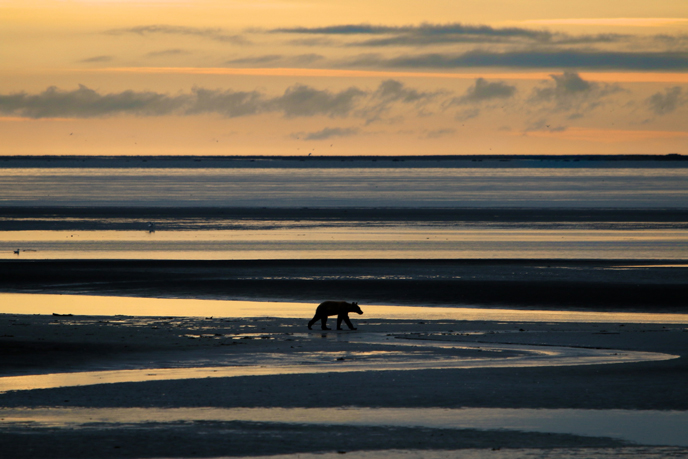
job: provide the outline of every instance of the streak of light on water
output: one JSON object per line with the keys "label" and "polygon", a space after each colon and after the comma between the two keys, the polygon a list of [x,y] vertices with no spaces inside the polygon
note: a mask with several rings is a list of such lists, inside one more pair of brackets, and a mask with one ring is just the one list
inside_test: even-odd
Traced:
{"label": "streak of light on water", "polygon": [[398,225],[377,228],[349,226],[333,228],[324,227],[284,229],[189,231],[149,231],[84,230],[54,231],[50,230],[2,231],[0,241],[0,259],[179,259],[210,260],[303,259],[337,258],[342,259],[424,259],[459,258],[469,259],[492,258],[528,259],[684,259],[688,258],[688,233],[682,228],[671,229],[595,230],[588,229],[474,228],[444,226]]}
{"label": "streak of light on water", "polygon": [[[252,364],[246,365],[231,364],[224,366],[195,366],[199,362],[177,363],[175,368],[157,367],[153,364],[146,364],[143,369],[137,369],[56,373],[21,376],[11,376],[0,378],[0,392],[115,383],[251,376],[334,373],[372,371],[398,371],[451,369],[498,368],[517,368],[612,364],[669,360],[679,357],[674,355],[652,352],[553,346],[536,346],[509,344],[472,343],[411,339],[390,339],[387,334],[362,333],[354,335],[338,336],[339,341],[348,341],[360,345],[380,345],[392,348],[416,348],[420,347],[437,350],[450,350],[456,354],[450,357],[435,359],[411,353],[388,360],[370,361],[339,361],[316,364],[303,364],[301,356],[286,352],[278,365],[271,360],[263,361],[261,354],[254,354]],[[486,357],[467,356],[463,353],[468,350],[487,351]],[[321,333],[312,333],[309,338],[321,339]],[[497,355],[505,351],[511,351],[503,357]],[[496,351],[496,356],[488,351]]]}
{"label": "streak of light on water", "polygon": [[[206,300],[166,298],[150,298],[13,293],[0,293],[0,314],[66,314],[100,316],[122,315],[126,316],[227,317],[240,318],[263,317],[288,318],[312,318],[316,303],[253,301]],[[473,308],[466,304],[453,307],[396,306],[384,305],[364,305],[365,319],[413,320],[448,320],[471,321],[595,323],[621,323],[688,324],[688,314],[669,314],[614,312],[498,309]]]}
{"label": "streak of light on water", "polygon": [[5,424],[28,423],[32,425],[74,429],[87,425],[137,424],[153,422],[168,423],[182,421],[218,421],[222,422],[237,421],[335,425],[410,427],[450,429],[504,429],[531,432],[540,432],[616,438],[643,445],[688,446],[688,411],[630,410],[539,409],[473,408],[450,409],[442,408],[228,408],[200,407],[196,408],[90,408],[0,409]]}

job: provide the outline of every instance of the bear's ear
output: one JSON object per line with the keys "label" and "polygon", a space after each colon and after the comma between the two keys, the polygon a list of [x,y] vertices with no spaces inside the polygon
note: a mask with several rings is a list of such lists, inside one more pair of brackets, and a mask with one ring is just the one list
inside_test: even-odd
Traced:
{"label": "bear's ear", "polygon": [[352,302],[352,305],[357,306],[358,306],[358,303],[356,302]]}

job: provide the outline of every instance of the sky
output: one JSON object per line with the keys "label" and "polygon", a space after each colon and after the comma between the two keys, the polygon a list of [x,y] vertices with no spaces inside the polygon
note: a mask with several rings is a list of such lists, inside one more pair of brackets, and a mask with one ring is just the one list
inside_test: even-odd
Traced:
{"label": "sky", "polygon": [[688,3],[684,0],[579,0],[575,2],[537,0],[0,0],[0,155],[452,155],[471,154],[688,154]]}

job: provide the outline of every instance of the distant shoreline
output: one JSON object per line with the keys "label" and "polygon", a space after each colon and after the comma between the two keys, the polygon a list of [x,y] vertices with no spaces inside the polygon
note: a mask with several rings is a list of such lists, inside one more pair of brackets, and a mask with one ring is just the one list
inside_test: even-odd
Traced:
{"label": "distant shoreline", "polygon": [[376,168],[431,168],[435,167],[450,168],[535,168],[560,167],[613,168],[688,167],[688,155],[672,154],[654,155],[648,154],[628,155],[591,155],[445,155],[381,156],[198,156],[82,156],[75,155],[7,156],[0,157],[0,168],[206,168],[357,168],[361,167]]}

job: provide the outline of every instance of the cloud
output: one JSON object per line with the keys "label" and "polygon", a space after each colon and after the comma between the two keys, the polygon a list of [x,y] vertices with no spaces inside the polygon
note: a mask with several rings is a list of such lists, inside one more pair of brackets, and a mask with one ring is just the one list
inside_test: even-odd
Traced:
{"label": "cloud", "polygon": [[382,115],[390,110],[393,105],[400,104],[410,104],[419,109],[439,96],[447,93],[444,91],[421,91],[411,88],[396,80],[390,79],[382,82],[378,87],[371,95],[366,106],[361,111],[362,116],[368,118],[367,124],[380,120]]}
{"label": "cloud", "polygon": [[170,49],[150,52],[146,54],[146,57],[162,57],[167,56],[182,55],[191,54],[190,52],[182,49]]}
{"label": "cloud", "polygon": [[251,44],[246,38],[240,35],[227,34],[223,29],[217,28],[202,28],[181,26],[165,25],[149,25],[145,26],[139,26],[127,28],[111,29],[104,33],[112,35],[135,34],[143,36],[159,34],[193,36],[210,39],[216,41],[241,45]]}
{"label": "cloud", "polygon": [[199,88],[194,89],[194,103],[184,112],[188,114],[209,113],[217,113],[227,117],[247,116],[265,112],[281,112],[286,118],[319,116],[344,117],[350,114],[354,109],[357,102],[367,93],[354,87],[337,92],[331,92],[327,90],[320,90],[304,85],[298,84],[287,89],[283,95],[271,98],[257,91],[236,91],[228,90],[224,91]]}
{"label": "cloud", "polygon": [[287,89],[283,95],[275,97],[269,97],[258,91],[215,90],[200,88],[194,88],[191,93],[172,96],[160,93],[127,91],[111,94],[101,94],[80,84],[78,89],[71,91],[64,91],[52,86],[42,93],[31,95],[23,92],[0,96],[0,113],[11,114],[29,118],[48,118],[52,117],[85,118],[110,116],[123,114],[145,116],[158,116],[172,114],[190,115],[205,113],[216,113],[228,117],[248,116],[264,112],[281,112],[286,118],[322,115],[336,117],[347,116],[357,107],[358,102],[368,93],[355,87],[336,92],[316,89],[305,85],[296,85]]}
{"label": "cloud", "polygon": [[294,56],[289,59],[289,61],[295,64],[306,65],[318,61],[325,59],[325,57],[319,54],[310,53],[308,54],[303,54]]}
{"label": "cloud", "polygon": [[283,56],[279,55],[261,55],[263,56],[248,57],[240,58],[227,61],[227,64],[263,64],[275,62],[283,59]]}
{"label": "cloud", "polygon": [[534,88],[528,103],[544,106],[548,109],[555,111],[575,111],[577,116],[583,112],[590,111],[601,105],[607,96],[622,91],[618,85],[590,82],[582,79],[578,73],[567,71],[562,74],[550,74],[552,80],[539,87]]}
{"label": "cloud", "polygon": [[666,88],[664,92],[658,92],[649,97],[645,102],[656,115],[664,115],[672,112],[688,102],[688,98],[684,96],[681,87],[676,86],[671,88]]}
{"label": "cloud", "polygon": [[455,115],[455,119],[458,121],[465,121],[478,117],[480,114],[480,109],[476,108],[470,108],[472,109],[467,109],[459,112]]}
{"label": "cloud", "polygon": [[373,47],[396,46],[424,46],[442,44],[465,43],[522,43],[557,44],[606,43],[628,40],[631,36],[618,34],[579,35],[575,36],[559,32],[552,32],[545,30],[516,27],[497,28],[485,25],[469,25],[458,23],[438,24],[424,23],[419,25],[395,26],[360,24],[337,25],[325,27],[300,27],[272,29],[270,33],[280,33],[306,35],[345,36],[376,36],[365,40],[347,43],[348,46],[368,46]]}
{"label": "cloud", "polygon": [[651,41],[667,50],[670,49],[678,51],[685,51],[686,47],[688,44],[688,34],[680,34],[674,35],[662,34],[658,34],[651,37]]}
{"label": "cloud", "polygon": [[194,88],[192,92],[194,96],[192,99],[193,103],[185,110],[185,114],[217,113],[229,118],[252,115],[265,111],[265,106],[266,102],[265,97],[261,92],[253,91],[211,90],[202,88]]}
{"label": "cloud", "polygon": [[426,131],[422,138],[429,139],[435,139],[455,134],[457,129],[450,128],[441,129]]}
{"label": "cloud", "polygon": [[359,129],[355,128],[328,128],[323,129],[319,131],[308,133],[301,133],[292,135],[291,137],[300,138],[304,135],[304,140],[324,140],[336,137],[347,137],[355,135],[359,133]]}
{"label": "cloud", "polygon": [[113,56],[104,55],[100,55],[102,56],[96,56],[84,59],[78,62],[85,63],[92,63],[109,62],[113,60]]}
{"label": "cloud", "polygon": [[300,46],[315,46],[319,47],[326,46],[333,46],[338,45],[341,43],[326,37],[309,37],[307,38],[303,38],[290,40],[286,42],[291,45]]}
{"label": "cloud", "polygon": [[391,31],[400,29],[399,27],[381,26],[376,26],[365,24],[351,25],[342,25],[310,28],[304,27],[280,28],[270,30],[269,33],[280,33],[293,34],[342,35],[367,34],[373,34],[388,33]]}
{"label": "cloud", "polygon": [[388,58],[378,55],[363,54],[344,63],[349,66],[364,66],[394,68],[436,68],[441,69],[483,67],[526,68],[549,68],[610,70],[615,69],[655,71],[656,70],[688,70],[688,54],[684,52],[621,52],[585,50],[538,50],[498,52],[475,50],[461,54],[435,53],[410,55]]}
{"label": "cloud", "polygon": [[268,55],[256,56],[240,58],[227,61],[227,64],[256,64],[261,65],[268,64],[291,65],[307,65],[320,60],[324,59],[324,56],[313,53],[305,54],[292,56],[274,55],[275,54]]}
{"label": "cloud", "polygon": [[551,25],[597,25],[610,26],[633,27],[657,27],[687,22],[688,18],[625,18],[575,18],[555,19],[533,20],[519,21],[524,24]]}
{"label": "cloud", "polygon": [[435,38],[441,40],[447,37],[468,36],[503,37],[525,37],[533,39],[543,39],[552,37],[552,32],[520,28],[495,28],[484,25],[465,25],[460,23],[440,24],[425,23],[417,26],[390,26],[363,24],[355,24],[308,28],[304,27],[274,29],[270,32],[278,33],[324,35],[392,35],[430,39]]}
{"label": "cloud", "polygon": [[483,78],[477,78],[474,85],[471,86],[462,97],[453,99],[451,103],[457,103],[461,104],[468,103],[478,103],[498,99],[507,99],[513,97],[517,91],[516,87],[507,84],[503,82],[489,82]]}
{"label": "cloud", "polygon": [[407,87],[402,83],[396,80],[389,79],[382,82],[373,94],[373,98],[381,100],[387,103],[399,101],[405,103],[415,103],[427,101],[434,99],[436,96],[442,93],[441,91],[426,92]]}
{"label": "cloud", "polygon": [[366,92],[354,87],[353,87],[334,93],[327,90],[318,90],[305,85],[298,84],[287,89],[283,96],[275,98],[268,102],[267,105],[275,110],[282,111],[286,117],[297,117],[323,115],[334,117],[341,117],[346,116],[352,112],[356,106],[357,102],[365,96]]}
{"label": "cloud", "polygon": [[189,96],[169,96],[148,91],[144,92],[127,91],[111,94],[101,94],[80,84],[78,89],[71,91],[62,91],[55,87],[50,87],[43,92],[35,95],[30,95],[23,92],[7,95],[0,95],[0,112],[17,115],[28,118],[89,118],[125,114],[145,116],[158,116],[173,113],[188,102]]}
{"label": "cloud", "polygon": [[261,91],[240,91],[195,87],[190,92],[173,95],[148,91],[139,92],[130,90],[117,93],[101,93],[82,85],[71,91],[51,87],[37,94],[18,93],[0,94],[0,114],[31,118],[85,118],[132,115],[139,116],[161,116],[166,115],[189,116],[201,114],[217,114],[229,118],[257,115],[263,113],[278,113],[287,118],[322,116],[366,118],[373,116],[379,117],[393,106],[412,105],[418,109],[441,92],[423,92],[393,80],[386,80],[374,90],[365,90],[354,86],[337,91],[332,91],[299,84],[289,87],[280,95],[269,95]]}

